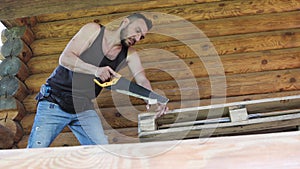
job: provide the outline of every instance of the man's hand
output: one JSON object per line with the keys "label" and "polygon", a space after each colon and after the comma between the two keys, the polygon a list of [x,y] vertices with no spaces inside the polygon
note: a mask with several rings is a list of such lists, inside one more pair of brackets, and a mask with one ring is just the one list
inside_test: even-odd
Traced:
{"label": "man's hand", "polygon": [[[161,117],[161,116],[166,114],[169,109],[166,104],[162,104],[158,103],[157,105],[157,109],[155,111],[157,112],[155,116],[155,118],[157,118]],[[147,104],[146,108],[148,109],[146,110],[149,110],[151,106],[150,104]]]}
{"label": "man's hand", "polygon": [[98,67],[96,70],[94,75],[97,77],[99,77],[104,83],[107,80],[111,79],[112,76],[118,76],[118,74],[112,69],[108,66],[104,67]]}

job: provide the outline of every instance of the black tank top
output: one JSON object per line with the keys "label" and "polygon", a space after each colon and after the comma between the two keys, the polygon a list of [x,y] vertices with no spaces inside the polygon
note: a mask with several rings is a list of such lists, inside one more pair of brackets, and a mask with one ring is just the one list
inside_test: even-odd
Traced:
{"label": "black tank top", "polygon": [[[92,99],[98,96],[102,89],[102,88],[97,85],[93,82],[95,76],[87,74],[79,73],[71,71],[60,65],[53,71],[53,72],[46,82],[54,89],[57,91],[71,94],[77,97],[84,97],[90,99]],[[103,25],[99,34],[91,46],[80,55],[80,59],[90,64],[101,67],[110,66],[113,70],[117,71],[126,66],[126,60],[128,48],[123,46],[122,49],[116,58],[117,59],[111,60],[109,59],[103,54],[102,45],[103,36],[105,27]]]}

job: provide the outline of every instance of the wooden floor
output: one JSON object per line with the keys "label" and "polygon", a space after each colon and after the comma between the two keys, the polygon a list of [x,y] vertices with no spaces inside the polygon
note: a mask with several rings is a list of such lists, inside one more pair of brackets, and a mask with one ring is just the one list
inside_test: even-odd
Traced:
{"label": "wooden floor", "polygon": [[287,168],[289,169],[300,168],[300,131],[290,132],[241,136],[223,137],[203,139],[195,139],[180,141],[150,142],[148,143],[120,144],[101,146],[81,146],[53,148],[2,150],[0,152],[0,168],[74,168],[96,168],[135,169],[166,169],[170,168],[193,169],[199,169],[203,168],[208,169],[224,168],[233,169],[248,169],[264,168],[277,169]]}

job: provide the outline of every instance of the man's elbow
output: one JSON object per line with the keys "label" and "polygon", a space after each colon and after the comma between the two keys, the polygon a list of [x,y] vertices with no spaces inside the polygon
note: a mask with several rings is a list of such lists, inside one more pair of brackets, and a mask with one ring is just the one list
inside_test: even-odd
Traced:
{"label": "man's elbow", "polygon": [[70,59],[66,58],[66,56],[60,56],[59,61],[59,65],[60,65],[70,70],[72,70],[72,68],[68,60]]}
{"label": "man's elbow", "polygon": [[67,64],[64,58],[65,57],[60,56],[59,61],[59,65],[64,66]]}

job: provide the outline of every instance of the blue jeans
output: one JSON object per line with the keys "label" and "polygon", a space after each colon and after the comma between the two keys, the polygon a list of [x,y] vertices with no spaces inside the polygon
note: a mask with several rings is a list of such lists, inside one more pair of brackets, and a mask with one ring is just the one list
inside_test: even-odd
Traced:
{"label": "blue jeans", "polygon": [[74,134],[82,146],[84,145],[108,144],[108,140],[105,134],[100,120],[95,110],[90,110],[75,114],[71,114],[64,111],[56,104],[45,100],[44,101],[40,101],[37,108],[37,112],[32,129],[28,142],[27,148],[35,148],[48,147],[57,136],[64,128],[66,126],[68,126]]}

